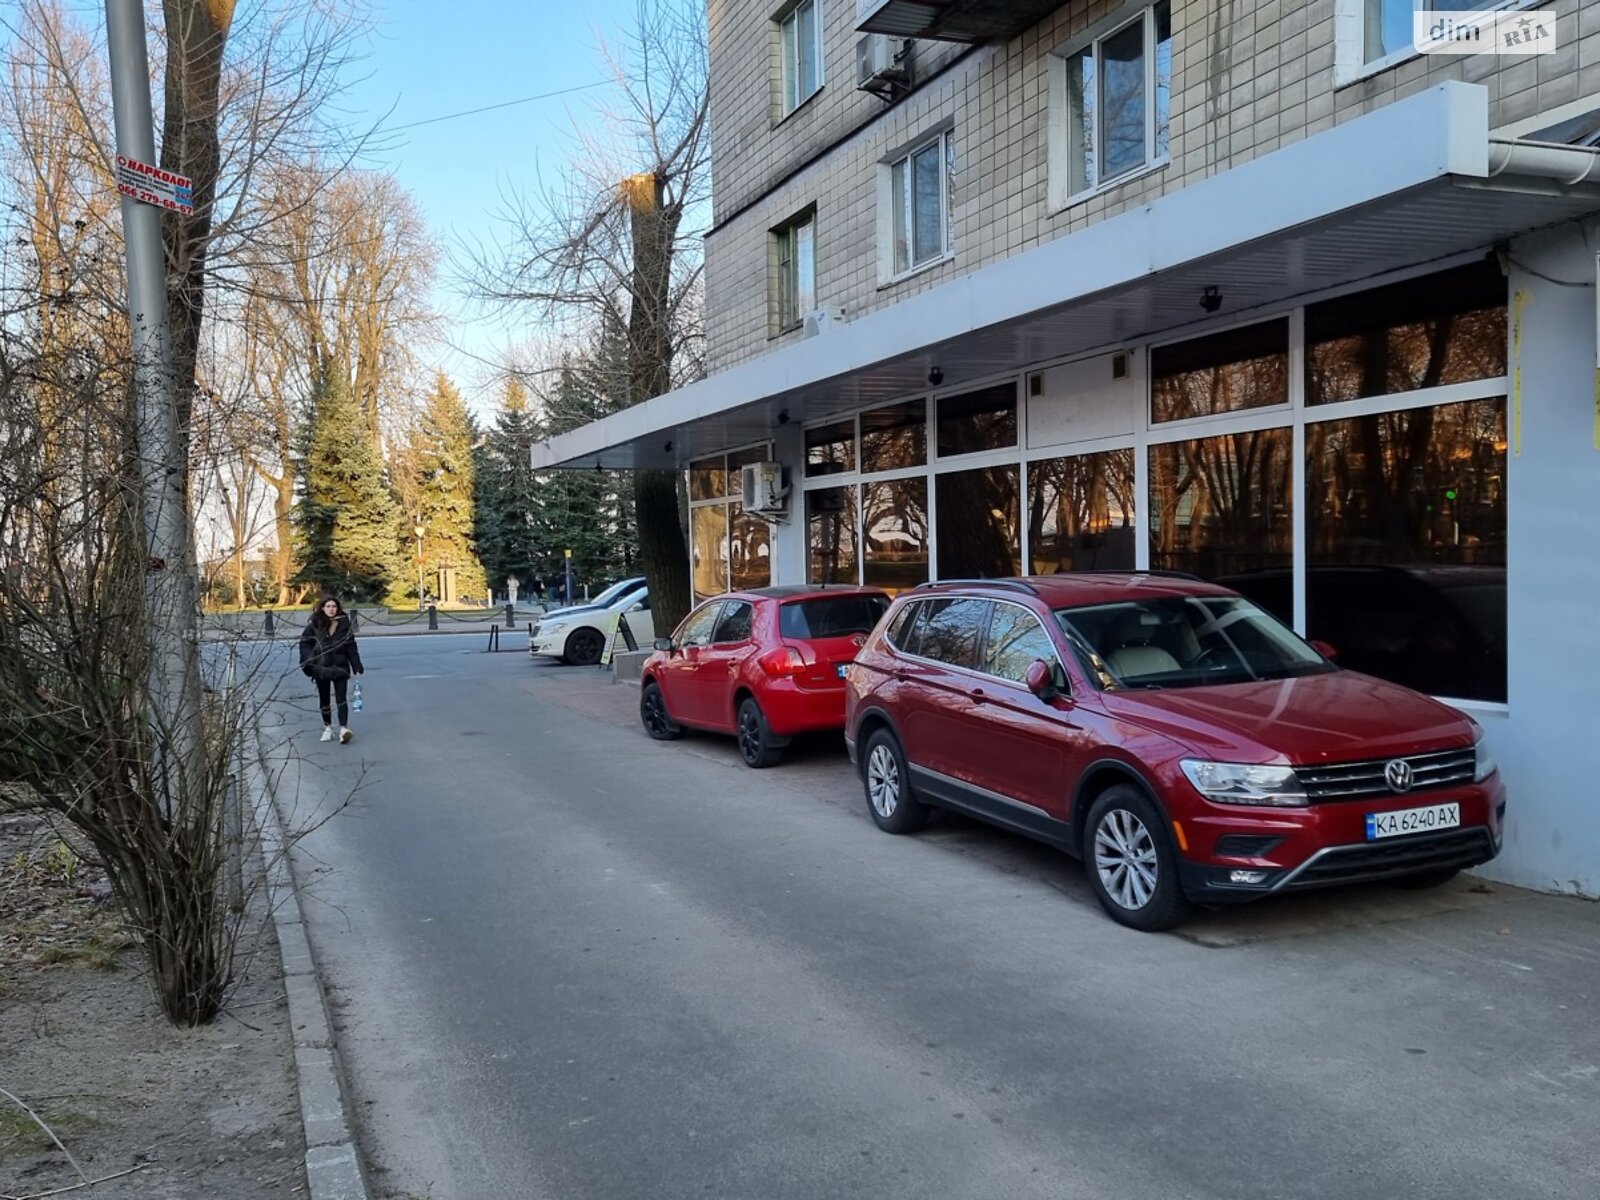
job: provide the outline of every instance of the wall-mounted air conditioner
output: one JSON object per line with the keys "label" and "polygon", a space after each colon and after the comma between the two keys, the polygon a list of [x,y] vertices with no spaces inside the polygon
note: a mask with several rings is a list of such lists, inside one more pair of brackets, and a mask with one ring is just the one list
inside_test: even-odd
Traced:
{"label": "wall-mounted air conditioner", "polygon": [[787,513],[790,487],[784,480],[783,468],[779,464],[769,462],[744,465],[741,469],[741,502],[744,510],[749,513],[769,517],[778,517]]}
{"label": "wall-mounted air conditioner", "polygon": [[803,317],[803,337],[810,338],[826,332],[831,325],[841,320],[843,315],[842,307],[837,306],[822,306]]}
{"label": "wall-mounted air conditioner", "polygon": [[880,34],[866,34],[861,37],[857,44],[858,90],[866,91],[888,101],[892,101],[906,94],[911,88],[911,40]]}

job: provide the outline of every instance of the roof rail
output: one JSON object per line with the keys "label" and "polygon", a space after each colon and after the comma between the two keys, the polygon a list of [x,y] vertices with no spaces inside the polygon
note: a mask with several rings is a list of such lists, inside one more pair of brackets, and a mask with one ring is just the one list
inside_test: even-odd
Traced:
{"label": "roof rail", "polygon": [[1037,596],[1040,592],[1032,585],[1022,580],[1005,578],[989,579],[948,579],[932,580],[916,585],[916,589],[944,586],[974,586],[991,587],[1022,592]]}
{"label": "roof rail", "polygon": [[1196,582],[1209,582],[1200,576],[1187,572],[1168,569],[1151,568],[1141,569],[1128,568],[1117,570],[1094,570],[1082,572],[1069,572],[1063,573],[1069,577],[1074,574],[1123,576],[1130,575],[1142,575],[1180,579]]}

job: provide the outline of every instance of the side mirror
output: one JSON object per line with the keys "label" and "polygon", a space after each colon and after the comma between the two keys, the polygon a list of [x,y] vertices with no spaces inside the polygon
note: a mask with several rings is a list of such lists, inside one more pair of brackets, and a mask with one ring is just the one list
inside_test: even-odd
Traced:
{"label": "side mirror", "polygon": [[1025,683],[1030,691],[1044,701],[1053,700],[1059,693],[1051,666],[1042,660],[1035,660],[1026,668]]}
{"label": "side mirror", "polygon": [[654,649],[658,651],[670,652],[675,648],[671,638],[667,637],[659,637],[654,640]]}
{"label": "side mirror", "polygon": [[1336,648],[1327,642],[1318,640],[1311,640],[1309,643],[1311,647],[1326,659],[1332,661],[1336,661],[1338,656],[1338,652]]}

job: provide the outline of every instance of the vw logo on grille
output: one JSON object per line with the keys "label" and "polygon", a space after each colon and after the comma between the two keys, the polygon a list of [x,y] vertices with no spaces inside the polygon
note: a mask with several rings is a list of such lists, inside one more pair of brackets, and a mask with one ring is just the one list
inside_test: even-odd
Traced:
{"label": "vw logo on grille", "polygon": [[1414,780],[1413,769],[1410,763],[1402,759],[1397,759],[1387,762],[1384,771],[1385,780],[1394,793],[1405,793],[1412,789]]}

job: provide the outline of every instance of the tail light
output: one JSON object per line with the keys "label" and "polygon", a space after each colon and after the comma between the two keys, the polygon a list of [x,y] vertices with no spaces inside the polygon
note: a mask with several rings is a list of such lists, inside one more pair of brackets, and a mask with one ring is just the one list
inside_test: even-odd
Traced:
{"label": "tail light", "polygon": [[798,649],[792,646],[783,646],[761,656],[757,661],[762,669],[767,675],[775,677],[791,677],[803,673],[808,665]]}

